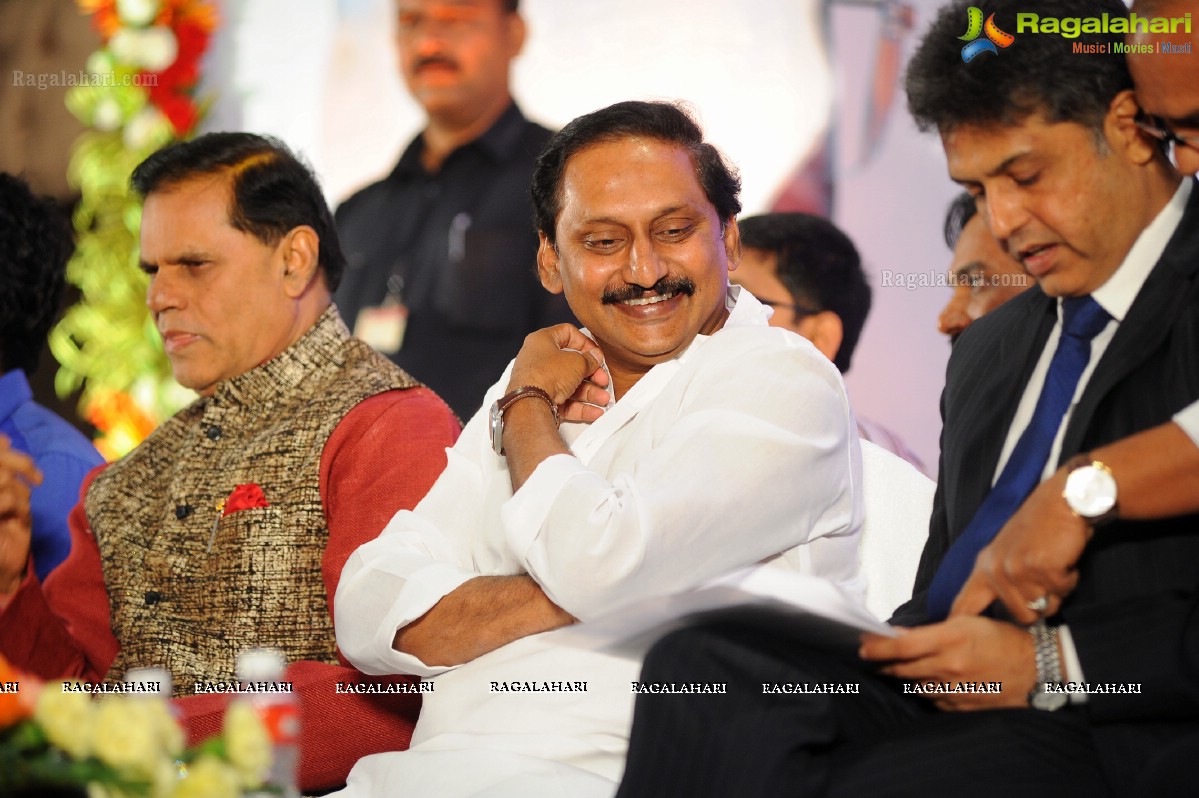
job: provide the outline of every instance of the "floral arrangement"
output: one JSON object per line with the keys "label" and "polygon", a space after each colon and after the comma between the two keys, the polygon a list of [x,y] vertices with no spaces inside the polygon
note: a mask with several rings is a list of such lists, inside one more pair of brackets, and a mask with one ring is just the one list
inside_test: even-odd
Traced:
{"label": "floral arrangement", "polygon": [[270,767],[271,743],[267,732],[252,709],[240,702],[231,703],[225,715],[222,734],[194,748],[184,749],[184,733],[171,714],[167,700],[156,696],[116,694],[94,700],[87,692],[64,690],[16,672],[0,656],[0,684],[9,686],[9,691],[0,693],[0,795],[39,794],[45,791],[76,789],[92,798],[234,798],[262,786]]}
{"label": "floral arrangement", "polygon": [[172,379],[157,331],[145,305],[147,279],[138,267],[139,199],[130,193],[129,178],[134,167],[162,145],[192,136],[205,108],[196,98],[201,58],[218,21],[213,0],[76,0],[82,12],[90,15],[104,45],[88,59],[85,72],[67,94],[66,105],[89,129],[80,135],[73,148],[67,179],[82,194],[73,219],[77,235],[77,251],[68,266],[67,278],[82,291],[82,300],[68,311],[49,337],[51,350],[60,364],[55,388],[62,397],[82,388],[80,411],[101,432],[96,444],[107,458],[116,459],[137,445],[152,429],[194,397]]}

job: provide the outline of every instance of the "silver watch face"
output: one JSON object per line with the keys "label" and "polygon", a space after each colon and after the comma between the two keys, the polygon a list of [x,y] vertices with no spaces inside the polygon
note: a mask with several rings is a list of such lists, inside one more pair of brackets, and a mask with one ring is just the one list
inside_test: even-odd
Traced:
{"label": "silver watch face", "polygon": [[1117,500],[1117,492],[1116,483],[1110,471],[1105,468],[1092,464],[1077,468],[1070,472],[1066,480],[1063,496],[1072,510],[1084,519],[1093,519],[1102,516],[1112,510]]}
{"label": "silver watch face", "polygon": [[498,401],[492,404],[489,414],[489,427],[493,449],[497,455],[502,455],[503,451],[503,416]]}

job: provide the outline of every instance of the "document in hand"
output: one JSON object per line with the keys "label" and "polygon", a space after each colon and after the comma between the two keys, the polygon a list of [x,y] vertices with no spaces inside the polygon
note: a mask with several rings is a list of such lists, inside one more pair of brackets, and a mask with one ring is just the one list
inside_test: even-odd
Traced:
{"label": "document in hand", "polygon": [[875,618],[863,603],[827,579],[766,565],[741,570],[692,591],[634,602],[596,619],[557,630],[546,636],[555,643],[637,659],[642,658],[655,641],[675,629],[700,622],[725,621],[758,627],[800,643],[823,648],[856,648],[862,631],[896,637],[896,630]]}

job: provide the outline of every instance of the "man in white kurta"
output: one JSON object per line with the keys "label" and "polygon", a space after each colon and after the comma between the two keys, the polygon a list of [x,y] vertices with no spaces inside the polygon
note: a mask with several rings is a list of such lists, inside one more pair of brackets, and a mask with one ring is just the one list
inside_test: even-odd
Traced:
{"label": "man in white kurta", "polygon": [[[739,253],[735,177],[723,188],[699,177],[725,165],[702,145],[698,127],[673,105],[627,102],[573,121],[550,142],[533,182],[546,181],[539,273],[548,290],[562,290],[586,329],[561,326],[533,334],[465,428],[440,479],[414,511],[399,512],[378,539],[361,547],[346,564],[335,601],[338,641],[347,657],[364,672],[420,674],[431,682],[409,751],[362,759],[351,774],[346,795],[485,796],[605,796],[614,793],[623,765],[639,663],[613,654],[557,644],[553,629],[604,614],[631,602],[683,591],[756,562],[821,575],[860,595],[858,541],[861,516],[860,455],[845,391],[837,370],[803,338],[768,325],[766,308],[747,292],[727,285]],[[605,131],[615,118],[625,125],[616,137]],[[531,384],[548,395],[517,396]],[[694,140],[678,138],[679,116]],[[502,422],[493,441],[494,402]]]}

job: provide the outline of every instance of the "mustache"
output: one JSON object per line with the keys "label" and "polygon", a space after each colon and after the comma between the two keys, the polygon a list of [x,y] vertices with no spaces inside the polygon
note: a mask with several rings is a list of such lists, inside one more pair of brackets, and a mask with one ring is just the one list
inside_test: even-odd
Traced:
{"label": "mustache", "polygon": [[601,297],[603,304],[613,304],[641,298],[646,294],[652,292],[659,295],[682,293],[688,296],[693,295],[696,289],[694,282],[688,278],[668,276],[659,280],[650,288],[630,284],[618,289],[614,288],[606,290]]}
{"label": "mustache", "polygon": [[417,61],[413,68],[414,72],[419,71],[428,66],[439,66],[448,67],[454,69],[459,69],[459,64],[453,59],[447,56],[439,55],[432,55],[421,58]]}

